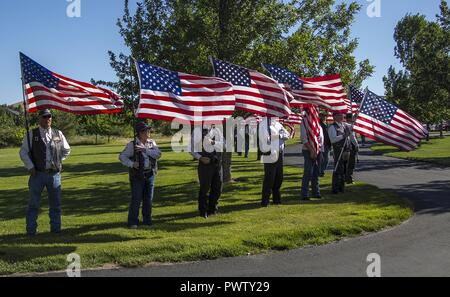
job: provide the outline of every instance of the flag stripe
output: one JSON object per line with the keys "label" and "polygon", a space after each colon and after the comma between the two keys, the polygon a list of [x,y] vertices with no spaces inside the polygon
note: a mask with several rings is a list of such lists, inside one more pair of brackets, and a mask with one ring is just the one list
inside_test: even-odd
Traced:
{"label": "flag stripe", "polygon": [[140,118],[150,118],[156,120],[190,122],[221,122],[225,118],[232,116],[236,106],[235,93],[231,84],[219,78],[199,76],[171,71],[145,63],[139,62],[136,65],[140,77],[141,87],[141,91],[139,107],[136,114]]}
{"label": "flag stripe", "polygon": [[328,75],[319,77],[305,78],[299,78],[304,82],[303,86],[303,90],[295,90],[294,95],[297,99],[306,101],[319,106],[322,106],[328,109],[339,112],[345,113],[349,110],[345,101],[344,101],[347,97],[340,78],[339,73],[334,75]]}
{"label": "flag stripe", "polygon": [[368,127],[372,126],[372,128],[377,130],[378,131],[387,131],[391,136],[391,134],[397,138],[414,146],[414,144],[418,142],[421,139],[411,136],[413,135],[407,134],[407,131],[400,129],[394,125],[387,125],[379,121],[372,120],[371,118],[366,116],[367,115],[360,115],[359,122],[360,124]]}
{"label": "flag stripe", "polygon": [[[146,110],[154,109],[160,111],[168,111],[174,113],[179,113],[185,115],[194,115],[199,113],[199,111],[191,106],[183,106],[177,105],[175,108],[173,105],[169,105],[157,104],[157,101],[154,101],[154,104],[144,103],[140,103],[140,109],[148,109]],[[207,117],[212,115],[213,116],[226,115],[231,116],[235,110],[219,110],[213,107],[212,109],[208,109],[204,108],[202,111],[201,115]]]}
{"label": "flag stripe", "polygon": [[321,147],[320,146],[320,127],[319,116],[317,110],[313,105],[309,105],[304,107],[304,119],[303,119],[308,138],[308,142],[314,147],[316,155],[317,156],[320,152]]}
{"label": "flag stripe", "polygon": [[23,76],[24,87],[27,98],[27,107],[29,112],[35,112],[41,109],[52,108],[67,112],[78,114],[90,114],[117,113],[122,111],[123,107],[123,99],[119,97],[116,93],[106,89],[97,87],[91,84],[74,80],[50,71],[28,57],[21,53],[20,59]]}
{"label": "flag stripe", "polygon": [[[73,103],[81,105],[85,104],[86,105],[93,104],[91,105],[111,104],[111,101],[106,99],[95,96],[87,96],[80,97],[64,94],[61,96],[59,91],[54,89],[50,89],[40,84],[40,86],[37,86],[38,83],[30,83],[36,86],[30,86],[30,84],[26,84],[26,93],[28,98],[31,99],[37,97],[43,96],[47,96],[48,98],[52,98],[68,105]],[[76,102],[72,101],[68,101],[68,98],[75,98]],[[115,104],[119,106],[122,104]]]}
{"label": "flag stripe", "polygon": [[408,151],[413,149],[415,148],[410,145],[405,143],[395,138],[389,137],[389,134],[374,131],[372,128],[364,126],[359,123],[358,123],[354,125],[354,131],[360,134],[368,137],[377,141],[379,141],[389,145],[393,145],[394,146]]}
{"label": "flag stripe", "polygon": [[236,109],[264,116],[281,117],[285,117],[289,115],[290,111],[289,101],[286,93],[279,85],[276,81],[265,75],[256,71],[215,59],[212,59],[213,68],[216,76],[226,80],[232,83],[236,98]]}

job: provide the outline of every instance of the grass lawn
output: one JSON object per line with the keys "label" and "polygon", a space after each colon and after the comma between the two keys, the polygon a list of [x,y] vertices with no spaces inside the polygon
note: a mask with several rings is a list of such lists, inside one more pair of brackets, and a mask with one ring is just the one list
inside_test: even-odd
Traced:
{"label": "grass lawn", "polygon": [[443,138],[431,138],[429,142],[423,141],[421,147],[413,151],[409,152],[403,152],[394,147],[379,144],[372,146],[372,150],[376,152],[384,154],[388,156],[406,159],[429,162],[437,164],[446,166],[450,166],[450,137],[448,136]]}
{"label": "grass lawn", "polygon": [[238,182],[226,185],[220,203],[220,214],[207,220],[197,217],[197,181],[196,164],[187,153],[177,154],[169,151],[169,143],[159,142],[165,150],[156,182],[154,207],[153,211],[155,224],[153,229],[128,230],[125,225],[130,192],[127,171],[118,161],[118,154],[124,145],[75,146],[65,165],[63,176],[63,233],[58,235],[49,234],[47,198],[43,198],[42,209],[39,219],[39,234],[31,239],[24,235],[25,213],[28,195],[27,184],[28,178],[18,156],[18,149],[0,149],[0,274],[63,270],[67,267],[66,256],[73,252],[80,254],[82,269],[114,264],[129,267],[143,265],[154,262],[173,262],[199,260],[259,253],[270,250],[282,250],[309,245],[318,245],[395,225],[410,217],[412,213],[406,202],[391,193],[381,191],[372,186],[360,183],[350,186],[346,195],[330,196],[330,177],[323,178],[322,184],[324,199],[299,203],[301,169],[286,166],[283,188],[283,206],[259,207],[263,171],[261,164],[255,161],[255,153],[249,160],[234,155],[233,164],[233,174]]}

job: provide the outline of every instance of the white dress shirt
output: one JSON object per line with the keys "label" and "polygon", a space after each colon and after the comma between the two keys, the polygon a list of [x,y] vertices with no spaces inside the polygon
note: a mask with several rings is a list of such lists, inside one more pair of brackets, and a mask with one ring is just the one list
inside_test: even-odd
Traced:
{"label": "white dress shirt", "polygon": [[[290,134],[283,126],[283,125],[274,119],[271,119],[270,130],[271,136],[267,128],[267,120],[269,119],[264,119],[260,124],[259,129],[260,127],[260,141],[271,140],[270,149],[270,155],[261,155],[261,163],[273,163],[278,160],[280,151],[284,153],[285,141],[290,138]],[[267,145],[263,145],[262,148],[265,146],[267,147]]]}
{"label": "white dress shirt", "polygon": [[[151,166],[150,161],[150,157],[156,160],[160,159],[162,154],[155,141],[149,138],[144,145],[147,150],[143,153],[144,159],[144,168],[148,170]],[[134,149],[134,145],[133,141],[126,145],[125,149],[119,154],[119,159],[123,165],[129,168],[133,168],[134,162],[132,159],[134,156],[135,151]],[[142,145],[141,141],[136,137],[136,145]]]}
{"label": "white dress shirt", "polygon": [[[201,153],[205,144],[203,141],[202,129],[196,126],[191,137],[190,153],[195,159],[199,160],[202,156]],[[209,147],[205,146],[205,151],[210,152],[216,151],[217,152],[223,152],[224,142],[223,135],[220,130],[216,128],[211,128],[205,138],[206,141],[214,139],[214,145],[210,144]]]}
{"label": "white dress shirt", "polygon": [[[34,165],[30,157],[30,150],[33,144],[33,131],[29,131],[30,147],[28,145],[28,140],[25,134],[19,154],[22,161],[27,169],[30,170],[34,168]],[[52,128],[46,129],[39,127],[40,135],[42,139],[46,146],[46,169],[51,169],[52,167],[51,145],[52,137]],[[70,153],[71,149],[65,137],[61,131],[59,131],[59,136],[62,142],[63,146],[61,158],[61,161],[65,160]]]}

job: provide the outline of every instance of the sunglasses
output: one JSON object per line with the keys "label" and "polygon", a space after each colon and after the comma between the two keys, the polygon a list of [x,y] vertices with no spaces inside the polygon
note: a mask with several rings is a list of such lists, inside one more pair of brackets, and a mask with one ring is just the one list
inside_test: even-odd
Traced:
{"label": "sunglasses", "polygon": [[49,119],[53,117],[50,115],[45,115],[47,116],[42,116],[43,119]]}

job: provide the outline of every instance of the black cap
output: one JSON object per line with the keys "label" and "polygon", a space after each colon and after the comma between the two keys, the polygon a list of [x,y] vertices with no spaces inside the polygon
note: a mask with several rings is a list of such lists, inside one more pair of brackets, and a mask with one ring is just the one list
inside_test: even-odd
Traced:
{"label": "black cap", "polygon": [[39,116],[43,117],[46,116],[52,116],[51,111],[48,109],[43,109],[45,110],[40,110],[39,112]]}
{"label": "black cap", "polygon": [[347,119],[352,119],[353,118],[353,114],[351,113],[347,113],[346,116]]}
{"label": "black cap", "polygon": [[150,128],[150,126],[146,123],[144,122],[140,122],[135,125],[136,134],[137,133],[139,133],[145,130],[149,130]]}

